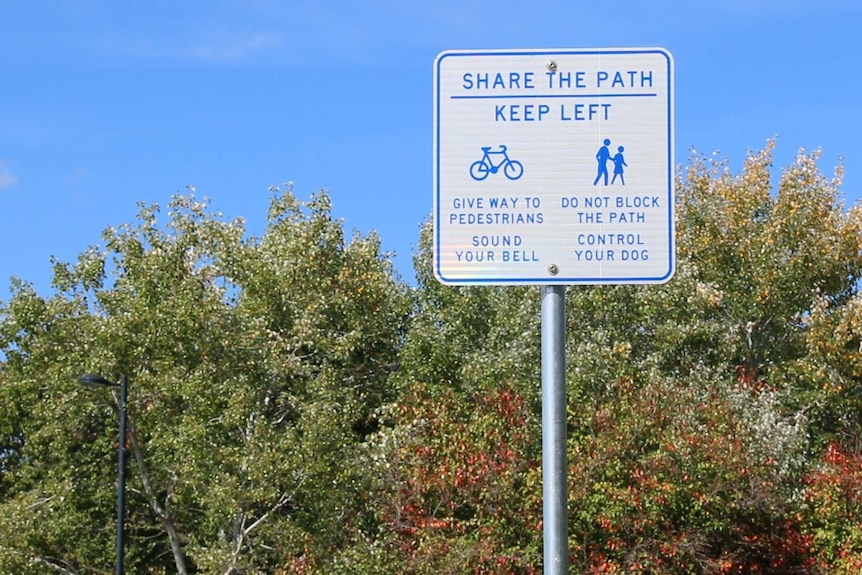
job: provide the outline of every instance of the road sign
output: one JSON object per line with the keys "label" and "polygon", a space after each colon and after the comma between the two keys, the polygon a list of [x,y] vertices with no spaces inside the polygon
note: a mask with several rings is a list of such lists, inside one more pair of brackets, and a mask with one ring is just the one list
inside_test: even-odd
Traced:
{"label": "road sign", "polygon": [[617,49],[472,51],[445,51],[436,58],[434,68],[434,273],[441,282],[454,285],[523,284],[643,284],[667,282],[675,269],[673,162],[673,59],[668,51],[657,48]]}

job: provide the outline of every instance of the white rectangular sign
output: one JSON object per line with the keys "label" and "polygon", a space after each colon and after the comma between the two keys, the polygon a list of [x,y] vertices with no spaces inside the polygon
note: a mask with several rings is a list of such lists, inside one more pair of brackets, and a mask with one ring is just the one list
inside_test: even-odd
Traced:
{"label": "white rectangular sign", "polygon": [[524,284],[596,284],[663,283],[670,279],[675,269],[673,163],[673,59],[668,51],[657,48],[475,51],[445,51],[436,58],[434,68],[434,273],[440,282],[455,285]]}

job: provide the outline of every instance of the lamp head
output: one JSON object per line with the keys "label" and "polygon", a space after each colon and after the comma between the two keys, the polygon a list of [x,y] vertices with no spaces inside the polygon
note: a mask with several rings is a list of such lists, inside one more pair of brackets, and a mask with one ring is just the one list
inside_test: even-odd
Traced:
{"label": "lamp head", "polygon": [[79,383],[85,386],[93,388],[119,387],[119,384],[113,382],[97,374],[85,374],[78,379]]}

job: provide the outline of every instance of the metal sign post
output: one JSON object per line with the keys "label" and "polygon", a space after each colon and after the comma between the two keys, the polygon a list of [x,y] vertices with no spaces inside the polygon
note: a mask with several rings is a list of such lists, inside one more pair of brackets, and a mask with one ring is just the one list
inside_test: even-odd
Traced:
{"label": "metal sign post", "polygon": [[542,390],[544,566],[546,575],[563,575],[568,571],[566,467],[565,319],[565,285],[662,284],[675,272],[673,97],[673,56],[662,48],[613,48],[599,49],[443,51],[434,61],[433,124],[433,214],[434,226],[433,269],[436,278],[445,285],[542,285]]}
{"label": "metal sign post", "polygon": [[542,310],[541,334],[542,346],[542,432],[544,571],[546,575],[566,575],[568,571],[566,453],[566,428],[565,341],[565,286],[541,286]]}

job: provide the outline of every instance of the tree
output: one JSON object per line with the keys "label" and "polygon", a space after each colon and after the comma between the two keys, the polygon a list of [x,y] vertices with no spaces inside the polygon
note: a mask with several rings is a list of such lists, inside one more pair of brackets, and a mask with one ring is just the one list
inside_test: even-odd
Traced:
{"label": "tree", "polygon": [[[836,412],[848,415],[856,410],[854,402],[830,401],[825,391],[832,381],[817,342],[834,342],[834,334],[820,331],[823,301],[850,314],[862,270],[859,210],[845,212],[839,195],[840,171],[833,180],[816,170],[817,154],[800,153],[795,163],[784,170],[774,192],[771,182],[772,141],[763,151],[749,155],[740,175],[732,175],[724,162],[694,156],[677,184],[678,274],[663,288],[581,289],[569,302],[575,316],[576,368],[570,379],[576,433],[569,457],[590,471],[571,487],[593,503],[571,530],[581,535],[586,570],[604,568],[624,571],[717,572],[722,569],[780,573],[813,568],[814,542],[802,530],[800,501],[806,488],[803,478],[810,459],[834,427],[830,420]],[[595,524],[598,510],[605,510],[605,526]],[[650,513],[649,502],[665,502]],[[656,538],[648,532],[659,524]]]}
{"label": "tree", "polygon": [[[570,547],[576,572],[713,573],[728,572],[779,573],[815,570],[818,543],[800,517],[811,511],[802,505],[811,457],[834,430],[833,414],[841,414],[847,430],[857,430],[853,364],[858,343],[854,309],[862,266],[859,212],[843,210],[838,189],[841,178],[828,179],[816,169],[817,154],[801,153],[772,189],[772,144],[749,155],[740,175],[732,174],[724,161],[694,156],[677,183],[678,272],[664,287],[610,286],[569,288],[567,298],[570,495]],[[454,414],[477,412],[484,398],[500,389],[515,391],[532,413],[524,418],[525,434],[537,446],[539,414],[538,291],[534,288],[446,288],[430,278],[430,236],[424,235],[417,259],[417,310],[403,347],[399,383],[413,401],[403,417],[394,416],[394,437],[412,437],[416,442],[388,441],[393,452],[379,460],[401,462],[398,479],[392,479],[388,504],[405,500],[404,485],[425,487],[408,490],[424,525],[410,536],[409,552],[430,561],[420,550],[431,548],[451,572],[517,573],[539,564],[478,566],[456,551],[463,539],[482,540],[481,527],[453,533],[446,505],[427,502],[457,501],[468,494],[440,484],[448,471],[469,461],[435,445],[443,428],[453,437],[468,436],[481,452],[482,420]],[[526,475],[513,484],[487,473],[485,489],[508,488],[517,502],[537,497],[536,482]],[[542,518],[535,506],[501,510],[494,524],[535,524]],[[542,533],[524,531],[511,556],[533,558]],[[383,519],[386,532],[399,532],[404,512]],[[428,509],[439,510],[430,517],[446,524],[429,535]],[[537,457],[519,463],[522,469],[536,470]]]}
{"label": "tree", "polygon": [[[20,573],[100,573],[111,562],[113,517],[116,416],[109,398],[81,390],[75,381],[82,371],[131,376],[132,459],[128,524],[130,572],[325,574],[384,573],[528,574],[541,572],[540,337],[539,289],[532,287],[443,287],[431,277],[431,229],[424,227],[416,256],[417,286],[408,289],[396,277],[375,235],[345,238],[324,193],[302,203],[288,190],[273,197],[266,234],[246,239],[241,221],[228,222],[191,198],[176,198],[163,224],[155,207],[143,207],[137,224],[105,231],[105,248],[87,250],[74,265],[55,262],[55,293],[46,299],[18,280],[0,314],[0,514],[0,571]],[[839,169],[833,179],[820,174],[816,155],[801,152],[773,186],[771,141],[734,175],[723,160],[694,155],[677,180],[678,273],[664,286],[572,287],[567,294],[569,529],[572,570],[580,573],[761,574],[852,572],[860,563],[860,423],[862,360],[859,281],[862,276],[862,211],[841,204]]]}
{"label": "tree", "polygon": [[264,237],[244,239],[242,221],[226,222],[189,196],[173,199],[165,226],[159,223],[157,206],[142,207],[138,224],[105,231],[105,250],[90,249],[73,265],[55,263],[54,296],[44,299],[20,281],[0,313],[0,347],[5,355],[0,382],[2,402],[13,407],[0,419],[0,436],[8,437],[3,472],[3,517],[0,570],[19,573],[58,571],[97,573],[111,563],[114,469],[107,462],[117,422],[106,403],[76,387],[79,373],[129,374],[134,465],[130,471],[128,572],[245,573],[281,565],[324,563],[330,549],[344,543],[344,522],[362,523],[367,513],[360,505],[367,479],[357,461],[358,444],[375,426],[374,410],[392,394],[385,380],[397,364],[395,352],[409,307],[404,287],[396,280],[375,236],[344,238],[341,223],[332,219],[328,197],[323,192],[303,204],[288,190],[273,199]]}

